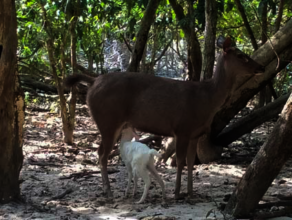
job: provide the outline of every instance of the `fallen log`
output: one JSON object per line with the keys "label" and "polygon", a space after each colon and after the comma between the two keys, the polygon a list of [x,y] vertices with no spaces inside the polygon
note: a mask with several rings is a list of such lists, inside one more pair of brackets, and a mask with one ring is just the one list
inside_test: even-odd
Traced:
{"label": "fallen log", "polygon": [[263,107],[240,119],[230,126],[225,128],[218,136],[215,140],[214,142],[218,145],[227,145],[231,143],[236,140],[243,135],[250,132],[255,128],[259,126],[265,122],[274,118],[278,116],[281,112],[285,104],[289,97],[289,93],[279,98],[273,102]]}

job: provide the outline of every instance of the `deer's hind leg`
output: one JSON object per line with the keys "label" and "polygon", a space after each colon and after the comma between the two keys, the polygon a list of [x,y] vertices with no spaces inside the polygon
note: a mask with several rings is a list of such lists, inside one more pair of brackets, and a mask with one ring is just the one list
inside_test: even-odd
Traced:
{"label": "deer's hind leg", "polygon": [[187,136],[177,136],[176,147],[176,152],[177,168],[177,172],[175,190],[175,199],[179,199],[180,197],[181,180],[181,176],[183,168],[185,164],[185,159],[186,159],[189,142],[189,139],[191,139]]}
{"label": "deer's hind leg", "polygon": [[100,129],[101,134],[102,138],[102,142],[99,148],[98,155],[99,153],[99,162],[101,170],[102,179],[103,183],[103,190],[105,194],[109,197],[113,197],[113,195],[111,191],[110,186],[107,170],[107,166],[108,156],[117,140],[118,137],[121,132],[122,128],[122,125],[118,125],[120,126],[115,126],[116,129],[107,130],[106,133],[104,130]]}

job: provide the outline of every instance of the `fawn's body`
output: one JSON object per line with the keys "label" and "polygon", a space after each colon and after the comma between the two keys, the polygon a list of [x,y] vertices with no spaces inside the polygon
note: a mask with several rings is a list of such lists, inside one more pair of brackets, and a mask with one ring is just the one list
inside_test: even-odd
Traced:
{"label": "fawn's body", "polygon": [[160,157],[160,154],[155,150],[150,148],[146,145],[139,142],[131,142],[133,136],[132,134],[133,132],[131,127],[130,127],[123,130],[121,140],[120,147],[120,151],[121,157],[124,162],[127,169],[128,175],[128,183],[125,195],[127,195],[129,191],[131,182],[134,177],[134,184],[133,195],[136,193],[138,176],[143,179],[145,185],[143,194],[138,204],[144,202],[148,193],[151,182],[149,174],[149,171],[158,182],[161,187],[163,199],[165,198],[165,187],[163,182],[156,170],[154,164],[154,156]]}

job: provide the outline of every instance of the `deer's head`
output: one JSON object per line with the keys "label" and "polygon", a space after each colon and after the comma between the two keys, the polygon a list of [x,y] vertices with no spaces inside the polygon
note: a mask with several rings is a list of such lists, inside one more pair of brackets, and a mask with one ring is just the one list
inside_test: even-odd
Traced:
{"label": "deer's head", "polygon": [[264,66],[261,65],[252,59],[247,55],[235,47],[232,43],[231,37],[227,37],[224,41],[219,37],[217,41],[218,46],[223,48],[223,52],[224,68],[227,73],[234,73],[238,76],[249,75],[255,75],[263,73],[265,70]]}

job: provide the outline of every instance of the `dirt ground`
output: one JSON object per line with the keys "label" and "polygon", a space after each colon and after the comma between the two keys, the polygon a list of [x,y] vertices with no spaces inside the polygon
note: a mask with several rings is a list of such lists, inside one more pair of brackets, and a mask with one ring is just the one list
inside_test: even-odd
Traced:
{"label": "dirt ground", "polygon": [[[127,182],[127,175],[125,167],[117,155],[109,161],[109,176],[114,197],[113,199],[106,199],[102,192],[102,181],[97,164],[98,160],[97,150],[101,141],[99,133],[88,114],[86,106],[79,106],[75,132],[75,146],[70,146],[62,144],[61,120],[57,114],[46,111],[40,111],[28,110],[26,118],[25,140],[23,148],[24,162],[20,177],[22,182],[21,186],[22,200],[5,205],[0,206],[0,219],[111,219],[188,219],[228,219],[228,216],[223,216],[219,209],[228,199],[240,178],[273,127],[273,122],[269,122],[225,148],[220,161],[195,166],[193,171],[194,175],[194,198],[187,198],[179,201],[174,200],[174,192],[176,169],[166,164],[157,163],[157,169],[165,183],[167,200],[162,202],[160,185],[153,180],[146,202],[142,204],[135,204],[141,197],[143,190],[143,181],[138,182],[138,194],[134,197],[125,198],[124,193]],[[275,205],[257,211],[270,214],[280,212],[285,209],[281,202],[283,197],[292,200],[292,159],[285,166],[265,195],[261,203],[275,203]],[[181,191],[186,193],[186,169],[184,169],[183,174]],[[287,217],[281,219],[292,219]]]}

